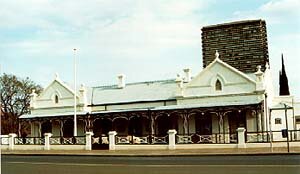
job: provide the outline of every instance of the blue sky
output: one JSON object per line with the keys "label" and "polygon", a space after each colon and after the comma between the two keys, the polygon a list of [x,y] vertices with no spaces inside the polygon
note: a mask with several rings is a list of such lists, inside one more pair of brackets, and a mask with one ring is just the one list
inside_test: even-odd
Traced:
{"label": "blue sky", "polygon": [[164,79],[175,78],[177,73],[182,73],[182,68],[190,67],[193,75],[201,71],[202,67],[201,38],[201,28],[207,25],[249,19],[266,19],[268,36],[270,62],[273,75],[274,84],[277,89],[281,52],[284,56],[291,93],[300,99],[300,87],[298,71],[300,54],[300,0],[250,0],[246,1],[236,0],[212,0],[208,1],[202,0],[110,0],[66,0],[62,1],[56,0],[0,0],[0,60],[2,73],[10,73],[22,77],[28,77],[45,87],[52,81],[56,71],[65,82],[73,83],[73,48],[77,48],[78,68],[78,83],[83,83],[89,86],[107,85],[116,83],[118,74],[126,74],[126,82],[131,82]]}

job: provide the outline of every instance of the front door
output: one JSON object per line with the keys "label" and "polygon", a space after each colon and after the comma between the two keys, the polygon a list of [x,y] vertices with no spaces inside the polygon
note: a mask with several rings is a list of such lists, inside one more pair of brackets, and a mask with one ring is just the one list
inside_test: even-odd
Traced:
{"label": "front door", "polygon": [[228,118],[229,124],[230,134],[236,134],[236,132],[237,128],[242,127],[246,128],[246,113],[243,111],[239,112],[233,112],[230,114],[229,114]]}
{"label": "front door", "polygon": [[93,131],[94,135],[92,139],[92,147],[93,151],[95,149],[99,150],[100,149],[108,149],[109,147],[109,145],[108,132],[112,130],[112,123],[110,120],[106,119],[97,119],[93,124]]}

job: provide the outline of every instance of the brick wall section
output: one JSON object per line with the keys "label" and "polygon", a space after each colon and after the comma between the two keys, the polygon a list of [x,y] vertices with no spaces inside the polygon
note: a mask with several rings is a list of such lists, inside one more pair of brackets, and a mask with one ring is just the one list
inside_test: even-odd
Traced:
{"label": "brick wall section", "polygon": [[203,63],[203,67],[205,67],[211,63],[215,58],[215,52],[217,49],[220,55],[220,59],[243,72],[247,73],[251,73],[256,72],[258,64],[262,66],[262,70],[264,70],[266,62],[269,62],[268,50],[267,37],[266,24],[264,20],[249,20],[245,21],[241,21],[229,23],[220,24],[208,26],[202,28],[202,45]]}

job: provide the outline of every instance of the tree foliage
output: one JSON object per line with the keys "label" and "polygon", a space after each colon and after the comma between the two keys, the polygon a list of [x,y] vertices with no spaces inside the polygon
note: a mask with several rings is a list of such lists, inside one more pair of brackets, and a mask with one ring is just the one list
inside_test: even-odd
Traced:
{"label": "tree foliage", "polygon": [[29,113],[30,101],[30,95],[33,89],[38,94],[42,91],[42,87],[31,80],[28,77],[23,79],[9,74],[3,74],[0,78],[0,88],[1,94],[0,92],[1,102],[1,134],[18,133],[18,117],[24,114]]}

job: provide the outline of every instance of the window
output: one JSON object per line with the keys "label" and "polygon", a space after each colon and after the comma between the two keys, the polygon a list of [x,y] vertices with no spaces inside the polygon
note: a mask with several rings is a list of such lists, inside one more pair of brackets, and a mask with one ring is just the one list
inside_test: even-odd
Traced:
{"label": "window", "polygon": [[281,118],[275,118],[275,124],[282,124]]}
{"label": "window", "polygon": [[57,95],[55,95],[55,103],[58,103],[59,101],[59,99]]}
{"label": "window", "polygon": [[222,85],[220,81],[218,80],[217,79],[215,86],[215,90],[217,91],[221,91],[222,89]]}
{"label": "window", "polygon": [[296,124],[300,124],[300,118],[296,118]]}

